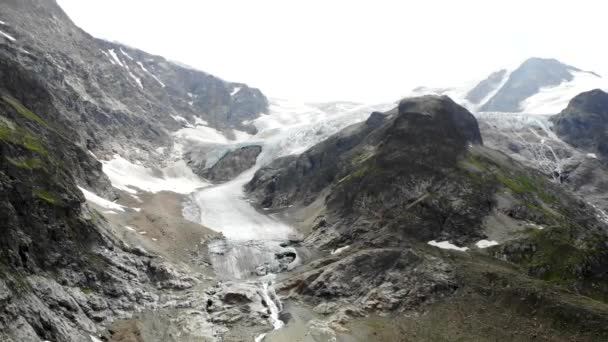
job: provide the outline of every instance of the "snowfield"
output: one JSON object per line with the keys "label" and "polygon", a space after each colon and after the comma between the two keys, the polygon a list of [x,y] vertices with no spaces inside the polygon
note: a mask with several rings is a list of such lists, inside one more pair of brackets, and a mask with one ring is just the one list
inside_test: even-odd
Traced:
{"label": "snowfield", "polygon": [[434,240],[428,242],[429,245],[443,249],[455,250],[464,252],[469,250],[469,248],[467,247],[459,247],[453,244],[448,241],[443,241],[439,242]]}
{"label": "snowfield", "polygon": [[531,114],[557,114],[567,107],[569,101],[577,95],[583,92],[599,88],[604,90],[608,89],[608,82],[607,82],[588,72],[573,72],[574,80],[570,82],[564,82],[558,86],[542,88],[537,94],[530,97],[523,102],[521,106],[521,112]]}
{"label": "snowfield", "polygon": [[83,193],[87,201],[88,201],[102,208],[115,211],[124,212],[127,207],[118,204],[105,199],[81,187],[78,187]]}
{"label": "snowfield", "polygon": [[134,164],[118,155],[116,155],[109,161],[102,161],[104,173],[108,176],[113,186],[118,189],[125,191],[131,194],[136,194],[138,189],[149,192],[171,191],[182,194],[186,194],[190,193],[198,188],[209,186],[209,183],[197,177],[182,159],[165,168],[158,170],[154,170],[141,165]]}
{"label": "snowfield", "polygon": [[[599,89],[608,90],[608,80],[592,73],[583,71],[570,71],[574,78],[572,81],[565,81],[556,86],[542,88],[535,94],[529,97],[520,103],[520,109],[518,113],[532,114],[537,115],[551,115],[559,113],[566,108],[570,100],[578,94],[595,89]],[[419,96],[432,94],[437,95],[446,95],[469,110],[475,112],[496,95],[506,83],[514,70],[517,69],[518,65],[513,65],[506,68],[502,68],[506,71],[499,83],[477,104],[469,102],[466,98],[467,94],[483,79],[478,79],[474,81],[467,82],[454,87],[442,87],[438,88],[428,87],[419,87],[411,91],[407,96]]]}

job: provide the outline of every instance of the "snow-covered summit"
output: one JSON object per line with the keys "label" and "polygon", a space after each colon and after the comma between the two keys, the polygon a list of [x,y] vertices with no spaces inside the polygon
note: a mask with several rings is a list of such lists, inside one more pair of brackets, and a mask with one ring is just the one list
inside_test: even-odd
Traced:
{"label": "snow-covered summit", "polygon": [[608,89],[608,80],[593,72],[582,70],[554,59],[530,58],[518,66],[501,69],[491,74],[484,79],[453,87],[443,87],[439,88],[421,87],[416,88],[408,95],[417,96],[427,94],[437,94],[449,96],[472,111],[481,112],[503,112],[537,114],[554,114],[560,112],[572,98],[580,93],[594,89]]}

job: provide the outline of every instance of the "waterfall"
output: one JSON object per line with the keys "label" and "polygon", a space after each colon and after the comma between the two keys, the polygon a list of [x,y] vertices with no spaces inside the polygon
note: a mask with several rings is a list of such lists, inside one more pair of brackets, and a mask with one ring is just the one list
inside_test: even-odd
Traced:
{"label": "waterfall", "polygon": [[282,304],[270,282],[265,281],[262,285],[262,295],[265,302],[270,312],[270,320],[275,330],[284,327],[284,322],[279,319],[279,314],[282,309]]}
{"label": "waterfall", "polygon": [[[270,314],[269,318],[274,330],[280,329],[284,326],[284,322],[279,319],[279,314],[283,308],[282,304],[275,291],[271,281],[264,281],[262,284],[261,294],[263,299],[266,304]],[[260,342],[264,340],[266,332],[255,337],[254,342]]]}

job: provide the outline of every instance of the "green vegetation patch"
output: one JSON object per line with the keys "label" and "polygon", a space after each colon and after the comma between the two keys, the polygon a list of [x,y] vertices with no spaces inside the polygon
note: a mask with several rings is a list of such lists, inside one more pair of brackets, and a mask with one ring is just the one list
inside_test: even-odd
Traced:
{"label": "green vegetation patch", "polygon": [[14,158],[7,157],[6,159],[13,165],[23,169],[33,170],[34,169],[39,169],[43,167],[43,161],[37,158],[28,158],[24,157]]}
{"label": "green vegetation patch", "polygon": [[47,202],[47,203],[55,205],[59,203],[60,200],[53,194],[45,190],[41,189],[35,189],[33,192],[34,196]]}
{"label": "green vegetation patch", "polygon": [[33,152],[43,155],[47,155],[48,152],[40,138],[18,127],[12,127],[6,124],[2,121],[0,121],[0,139],[11,143],[19,145]]}
{"label": "green vegetation patch", "polygon": [[81,290],[84,294],[89,295],[95,292],[94,289],[87,287],[82,287]]}
{"label": "green vegetation patch", "polygon": [[16,99],[9,96],[2,96],[3,100],[10,105],[20,114],[30,120],[35,122],[40,125],[44,127],[48,127],[48,125],[43,119],[33,112],[27,108]]}

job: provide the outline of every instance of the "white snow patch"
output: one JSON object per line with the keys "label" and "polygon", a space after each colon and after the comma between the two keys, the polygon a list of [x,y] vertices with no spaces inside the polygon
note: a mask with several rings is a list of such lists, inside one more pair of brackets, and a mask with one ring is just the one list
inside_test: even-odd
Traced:
{"label": "white snow patch", "polygon": [[131,231],[136,232],[136,229],[130,226],[124,226],[127,230]]}
{"label": "white snow patch", "polygon": [[188,102],[189,106],[193,106],[194,102],[195,101],[190,101]]}
{"label": "white snow patch", "polygon": [[190,128],[194,127],[188,122],[188,120],[181,116],[177,115],[171,115],[171,116],[174,120],[182,123],[185,124],[186,127],[190,127]]}
{"label": "white snow patch", "polygon": [[109,60],[112,65],[117,65],[117,64],[114,60],[106,51],[102,50],[100,50]]}
{"label": "white snow patch", "polygon": [[150,74],[157,82],[160,85],[164,88],[167,86],[156,76],[150,73]]}
{"label": "white snow patch", "polygon": [[148,233],[145,231],[140,231],[139,234],[141,235],[145,235]]}
{"label": "white snow patch", "polygon": [[15,40],[16,42],[16,39],[10,35],[0,30],[0,34],[5,37],[9,40],[14,42]]}
{"label": "white snow patch", "polygon": [[230,95],[233,96],[237,94],[242,88],[240,87],[235,87],[232,91]]}
{"label": "white snow patch", "polygon": [[193,94],[189,92],[186,94],[191,98],[193,98]]}
{"label": "white snow patch", "polygon": [[99,159],[97,157],[92,151],[88,150],[87,151],[91,156],[97,160]]}
{"label": "white snow patch", "polygon": [[137,201],[137,202],[142,203],[144,202],[137,196],[138,195],[132,194],[130,193],[129,195]]}
{"label": "white snow patch", "polygon": [[477,247],[483,249],[483,248],[487,248],[493,246],[498,245],[498,242],[490,240],[485,240],[485,239],[477,242],[476,245]]}
{"label": "white snow patch", "polygon": [[347,245],[336,249],[335,249],[332,251],[331,252],[332,255],[336,255],[341,253],[346,250],[351,246]]}
{"label": "white snow patch", "polygon": [[129,74],[132,79],[134,79],[140,88],[143,89],[143,85],[141,81],[141,79],[136,76],[130,71],[128,71]]}
{"label": "white snow patch", "polygon": [[195,125],[201,125],[208,126],[208,122],[199,117],[196,116],[194,117],[195,121]]}
{"label": "white snow patch", "polygon": [[134,61],[134,59],[126,52],[121,48],[120,47],[120,52],[126,57],[132,61]]}
{"label": "white snow patch", "polygon": [[252,137],[253,136],[248,133],[243,131],[237,130],[233,130],[233,135],[234,133],[235,138],[233,141],[241,142],[250,140]]}
{"label": "white snow patch", "polygon": [[434,240],[428,242],[429,245],[437,247],[443,249],[448,249],[462,251],[466,251],[470,248],[466,247],[459,247],[447,241],[438,242]]}
{"label": "white snow patch", "polygon": [[113,202],[103,198],[81,187],[79,188],[83,193],[87,201],[89,201],[102,208],[124,212],[126,207]]}
{"label": "white snow patch", "polygon": [[254,342],[262,342],[264,339],[266,335],[266,333],[262,333],[264,334],[261,334],[256,337],[255,336]]}
{"label": "white snow patch", "polygon": [[572,72],[574,77],[573,81],[564,82],[557,86],[543,88],[536,94],[526,99],[521,105],[521,112],[532,114],[555,114],[560,112],[567,107],[569,101],[577,95],[583,92],[598,88],[605,89],[608,87],[608,82],[600,77],[587,72]]}
{"label": "white snow patch", "polygon": [[542,230],[545,229],[543,226],[533,223],[527,223],[526,225],[531,228]]}
{"label": "white snow patch", "polygon": [[153,241],[158,241],[158,239],[156,238],[152,238]]}
{"label": "white snow patch", "polygon": [[112,58],[119,66],[124,67],[125,67],[115,52],[114,49],[109,49],[108,52]]}
{"label": "white snow patch", "polygon": [[192,171],[182,159],[164,168],[156,171],[141,165],[134,164],[118,155],[115,155],[111,161],[103,161],[103,170],[109,178],[114,187],[132,194],[137,194],[136,188],[150,192],[170,191],[182,194],[187,194],[199,188],[209,185],[209,183],[203,181],[197,176]]}
{"label": "white snow patch", "polygon": [[159,83],[163,88],[167,86],[157,77],[157,76],[153,74],[147,69],[145,67],[142,62],[137,62],[137,63],[141,68],[143,71],[147,73]]}
{"label": "white snow patch", "polygon": [[596,211],[596,216],[597,218],[605,223],[608,223],[608,215],[605,211],[601,209],[597,206],[589,202],[588,203],[589,205],[593,207]]}
{"label": "white snow patch", "polygon": [[598,159],[597,155],[594,153],[588,153],[586,154],[587,158],[596,159]]}
{"label": "white snow patch", "polygon": [[221,132],[213,128],[205,126],[199,125],[200,126],[183,128],[174,133],[174,137],[175,136],[180,139],[202,143],[213,144],[229,144],[230,140]]}
{"label": "white snow patch", "polygon": [[9,25],[5,22],[0,20],[0,25],[6,25],[4,26]]}
{"label": "white snow patch", "polygon": [[98,338],[92,335],[89,335],[91,339],[92,342],[104,342],[102,341]]}

